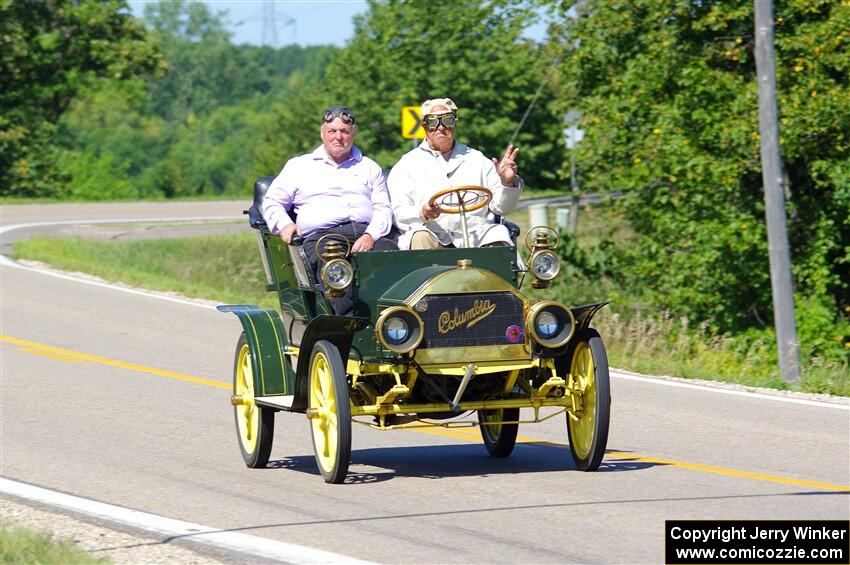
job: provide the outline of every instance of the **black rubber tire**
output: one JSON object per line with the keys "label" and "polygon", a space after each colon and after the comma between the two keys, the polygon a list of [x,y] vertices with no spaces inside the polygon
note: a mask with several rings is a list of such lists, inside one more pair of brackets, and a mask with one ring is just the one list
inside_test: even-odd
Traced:
{"label": "black rubber tire", "polygon": [[[314,451],[317,465],[326,483],[340,484],[344,481],[349,467],[351,455],[351,416],[349,400],[349,392],[345,369],[338,348],[332,343],[326,340],[320,340],[314,344],[310,358],[309,381],[310,388],[308,404],[309,409],[316,409],[322,406],[329,406],[335,414],[333,429],[322,429],[322,423],[327,428],[332,424],[330,419],[314,418],[310,420]],[[319,373],[326,375],[325,384],[330,390],[322,390]]]}
{"label": "black rubber tire", "polygon": [[589,353],[593,368],[592,382],[590,388],[592,396],[586,400],[586,405],[591,404],[592,410],[578,421],[568,413],[566,417],[570,449],[577,468],[582,471],[596,471],[603,459],[607,445],[610,421],[610,406],[611,402],[609,369],[606,351],[601,338],[596,330],[589,328],[584,330],[573,339],[568,356],[570,371],[569,379],[573,379],[574,369],[581,360],[574,358],[578,351],[580,356],[585,356]]}
{"label": "black rubber tire", "polygon": [[498,420],[517,421],[519,418],[520,408],[507,408],[496,410],[478,411],[478,417],[480,425],[481,434],[487,451],[494,457],[504,458],[510,456],[515,446],[518,430],[518,423],[509,424],[485,425],[486,418],[490,415],[496,416]]}
{"label": "black rubber tire", "polygon": [[[241,453],[246,465],[250,468],[265,468],[269,461],[274,435],[275,410],[265,407],[260,407],[253,403],[253,393],[254,389],[252,365],[245,365],[246,361],[250,364],[250,351],[246,336],[243,331],[237,343],[234,365],[233,394],[240,395],[249,392],[252,398],[250,405],[233,405],[237,436]],[[256,433],[256,439],[252,442],[248,438]],[[253,419],[252,411],[256,411],[257,419]]]}

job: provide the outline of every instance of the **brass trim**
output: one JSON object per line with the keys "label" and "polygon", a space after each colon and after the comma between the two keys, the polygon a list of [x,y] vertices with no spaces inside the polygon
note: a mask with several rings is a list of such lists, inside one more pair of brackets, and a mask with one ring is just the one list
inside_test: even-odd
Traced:
{"label": "brass trim", "polygon": [[[536,342],[545,347],[550,348],[557,348],[566,344],[572,337],[575,331],[575,320],[571,311],[562,305],[553,301],[541,301],[531,306],[526,317],[526,333],[531,336]],[[544,309],[550,307],[558,308],[567,314],[570,321],[570,331],[566,337],[556,340],[543,338],[537,334],[535,320],[536,316]]]}
{"label": "brass trim", "polygon": [[464,294],[477,293],[510,292],[523,302],[524,309],[528,307],[528,299],[524,296],[512,285],[501,277],[489,271],[483,269],[470,267],[463,269],[458,268],[445,271],[436,275],[424,283],[411,294],[404,302],[408,306],[412,307],[428,294]]}
{"label": "brass trim", "polygon": [[[529,263],[532,276],[536,279],[543,281],[552,281],[559,273],[561,264],[560,257],[555,252],[550,249],[542,249],[533,253]],[[538,276],[534,268],[534,262],[537,257],[544,254],[552,255],[555,259],[556,263],[556,268],[553,274],[549,278]]]}
{"label": "brass trim", "polygon": [[[384,309],[381,313],[375,325],[375,330],[376,336],[380,343],[389,350],[399,354],[411,351],[419,346],[424,336],[424,323],[420,316],[411,308],[406,306],[394,306]],[[406,312],[411,315],[417,322],[419,329],[418,338],[407,342],[401,347],[392,345],[385,341],[382,330],[384,322],[393,314],[400,311]]]}
{"label": "brass trim", "polygon": [[[525,243],[527,250],[533,251],[534,247],[556,248],[560,240],[556,231],[549,226],[545,225],[533,226],[526,232]],[[529,239],[533,234],[536,241],[532,244]],[[549,237],[554,238],[554,242],[549,243]],[[538,231],[543,232],[542,234],[537,234]]]}
{"label": "brass trim", "polygon": [[446,348],[429,348],[416,350],[415,359],[420,365],[471,363],[478,363],[492,361],[508,362],[513,360],[526,362],[531,365],[530,350],[526,344],[512,344],[508,345],[473,346]]}
{"label": "brass trim", "polygon": [[[342,291],[351,285],[354,280],[354,270],[350,263],[349,263],[344,259],[336,258],[330,260],[324,264],[321,270],[321,276],[322,280],[327,287],[335,291]],[[347,283],[343,285],[332,285],[328,279],[327,272],[330,267],[336,264],[342,264],[347,267],[348,271]]]}
{"label": "brass trim", "polygon": [[[565,391],[564,397],[522,398],[461,402],[459,406],[460,412],[471,410],[488,410],[510,408],[531,408],[554,407],[570,409],[572,405],[569,392]],[[446,412],[452,409],[448,403],[414,404],[396,404],[380,405],[376,404],[368,405],[352,405],[351,410],[351,416],[369,416],[383,414],[416,414],[423,415],[436,412]]]}

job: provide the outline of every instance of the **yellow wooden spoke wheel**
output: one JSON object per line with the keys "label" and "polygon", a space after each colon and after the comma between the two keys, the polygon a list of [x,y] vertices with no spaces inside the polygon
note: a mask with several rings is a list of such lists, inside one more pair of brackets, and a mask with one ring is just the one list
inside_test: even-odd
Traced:
{"label": "yellow wooden spoke wheel", "polygon": [[336,346],[329,341],[320,340],[313,346],[309,372],[309,399],[308,416],[310,420],[316,462],[325,481],[329,483],[342,483],[346,476],[350,461],[351,445],[351,416],[346,375],[340,354]]}
{"label": "yellow wooden spoke wheel", "polygon": [[610,387],[608,363],[604,346],[598,333],[592,329],[585,329],[573,339],[568,386],[574,392],[581,392],[581,400],[577,409],[570,409],[567,414],[567,424],[570,449],[578,469],[584,471],[594,471],[600,466],[607,444],[610,415]]}
{"label": "yellow wooden spoke wheel", "polygon": [[254,380],[253,365],[250,350],[244,331],[240,337],[237,344],[234,368],[234,383],[233,388],[235,421],[240,449],[244,460],[247,466],[253,468],[261,468],[267,465],[272,447],[274,431],[274,411],[269,408],[257,406],[254,401]]}
{"label": "yellow wooden spoke wheel", "polygon": [[514,449],[518,431],[518,423],[500,423],[504,422],[517,422],[519,418],[520,408],[508,408],[493,410],[478,410],[478,416],[482,437],[486,448],[493,457],[508,457]]}

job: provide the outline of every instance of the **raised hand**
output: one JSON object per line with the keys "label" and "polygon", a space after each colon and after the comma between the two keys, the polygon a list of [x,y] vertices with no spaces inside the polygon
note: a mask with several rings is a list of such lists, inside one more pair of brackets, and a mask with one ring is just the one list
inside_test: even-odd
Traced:
{"label": "raised hand", "polygon": [[516,159],[519,149],[512,145],[508,145],[500,161],[495,158],[491,159],[504,186],[514,186],[517,176],[517,168]]}

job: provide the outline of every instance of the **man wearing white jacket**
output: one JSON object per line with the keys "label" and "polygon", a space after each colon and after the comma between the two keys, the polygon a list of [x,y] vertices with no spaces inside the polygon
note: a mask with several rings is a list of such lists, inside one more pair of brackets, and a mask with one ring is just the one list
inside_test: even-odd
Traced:
{"label": "man wearing white jacket", "polygon": [[404,155],[392,169],[387,181],[396,224],[402,233],[398,242],[399,249],[429,249],[464,245],[460,214],[442,214],[439,206],[430,206],[429,201],[432,196],[442,190],[458,186],[473,185],[489,189],[493,196],[490,205],[465,213],[470,246],[480,246],[512,243],[506,226],[492,222],[492,214],[506,215],[515,209],[524,183],[517,173],[516,157],[519,150],[509,144],[501,160],[487,158],[480,152],[456,140],[457,106],[449,97],[424,101],[421,112],[426,138],[420,145]]}

